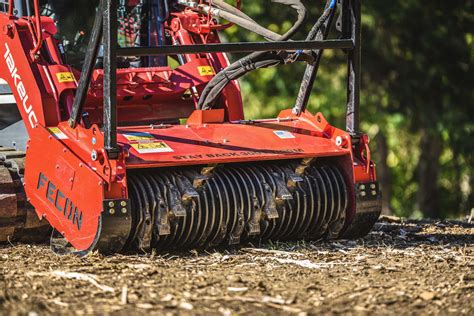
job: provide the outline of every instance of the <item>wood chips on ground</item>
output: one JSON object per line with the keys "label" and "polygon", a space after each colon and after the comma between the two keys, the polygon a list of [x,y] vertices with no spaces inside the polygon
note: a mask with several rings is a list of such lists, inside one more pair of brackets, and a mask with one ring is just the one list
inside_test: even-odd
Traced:
{"label": "wood chips on ground", "polygon": [[48,313],[73,313],[77,314],[108,313],[134,314],[138,313],[224,315],[249,314],[289,314],[306,315],[326,313],[427,314],[459,314],[474,315],[474,225],[461,222],[427,222],[403,221],[393,218],[383,218],[366,238],[356,241],[282,243],[259,245],[246,245],[239,248],[201,251],[104,256],[94,254],[82,259],[71,256],[60,257],[52,254],[47,245],[0,245],[0,313],[20,312],[32,315]]}

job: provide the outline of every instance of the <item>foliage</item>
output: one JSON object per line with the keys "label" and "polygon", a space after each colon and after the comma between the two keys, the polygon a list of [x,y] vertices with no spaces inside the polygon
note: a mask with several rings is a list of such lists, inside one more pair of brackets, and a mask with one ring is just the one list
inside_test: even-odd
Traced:
{"label": "foliage", "polygon": [[[457,216],[470,212],[474,202],[472,190],[474,183],[473,174],[474,88],[474,1],[423,1],[419,0],[395,1],[365,0],[363,4],[363,44],[362,129],[372,137],[372,146],[379,168],[386,168],[390,187],[385,188],[390,196],[390,207],[397,215],[438,217]],[[255,71],[240,81],[245,95],[246,113],[248,117],[267,117],[276,115],[280,110],[293,106],[304,69],[304,65],[292,65],[278,68]],[[324,55],[322,64],[309,106],[311,112],[322,111],[331,122],[340,127],[344,127],[345,101],[346,95],[344,53],[326,51]],[[243,10],[263,25],[277,32],[284,33],[295,19],[295,14],[281,5],[260,0],[256,1],[244,1]],[[228,41],[248,41],[261,40],[258,36],[235,27],[226,31]],[[308,19],[308,30],[321,12],[324,3],[306,2],[310,12]],[[380,157],[378,148],[383,144],[385,140],[389,150],[386,157]],[[302,40],[305,36],[305,29],[295,37]]]}

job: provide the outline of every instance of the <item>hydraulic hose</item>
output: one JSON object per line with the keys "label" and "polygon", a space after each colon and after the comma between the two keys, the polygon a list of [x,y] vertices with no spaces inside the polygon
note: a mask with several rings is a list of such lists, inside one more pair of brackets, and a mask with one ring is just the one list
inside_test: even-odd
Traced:
{"label": "hydraulic hose", "polygon": [[336,2],[336,0],[328,0],[326,6],[326,7],[323,13],[311,30],[306,39],[307,41],[311,40],[315,40],[316,37],[322,26],[333,13],[335,8]]}
{"label": "hydraulic hose", "polygon": [[212,5],[228,12],[235,15],[248,20],[256,23],[253,19],[243,12],[238,8],[234,7],[234,6],[229,4],[222,0],[213,0],[212,3]]}
{"label": "hydraulic hose", "polygon": [[[317,74],[319,68],[319,64],[324,50],[318,50],[312,52],[315,62],[307,65],[301,84],[300,88],[293,111],[293,113],[299,115],[306,110],[309,100],[312,88],[314,84]],[[307,37],[307,40],[322,40],[326,39],[329,33],[334,15],[336,10],[335,11],[336,0],[328,0],[326,6],[325,10],[311,30]]]}
{"label": "hydraulic hose", "polygon": [[248,30],[260,35],[269,40],[276,41],[281,35],[271,31],[263,27],[254,21],[238,16],[234,14],[221,9],[221,10],[217,11],[217,16],[218,16],[228,21]]}
{"label": "hydraulic hose", "polygon": [[[212,3],[220,9],[215,11],[216,15],[233,23],[273,41],[282,40],[280,35],[263,27],[240,10],[228,4],[221,0],[217,0]],[[273,2],[288,5],[297,11],[298,17],[296,22],[293,26],[287,33],[291,37],[295,32],[300,27],[306,16],[306,8],[297,1],[291,0],[273,0]]]}
{"label": "hydraulic hose", "polygon": [[[251,71],[256,69],[276,66],[284,62],[284,59],[275,52],[255,52],[235,62],[217,74],[208,84],[202,93],[198,105],[198,109],[211,109],[223,90],[230,82],[239,78]],[[296,23],[284,34],[275,39],[278,41],[285,41],[292,37],[299,29],[302,25],[306,16],[306,9],[300,0],[272,0],[272,2],[288,5],[297,11],[298,16]]]}

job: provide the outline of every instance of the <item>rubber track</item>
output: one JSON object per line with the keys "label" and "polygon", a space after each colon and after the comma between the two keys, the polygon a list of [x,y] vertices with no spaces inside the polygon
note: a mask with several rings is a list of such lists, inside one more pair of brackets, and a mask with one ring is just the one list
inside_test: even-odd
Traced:
{"label": "rubber track", "polygon": [[134,228],[129,238],[128,249],[149,249],[192,248],[274,240],[313,240],[338,237],[343,225],[348,204],[348,191],[341,172],[334,166],[315,166],[307,168],[303,175],[295,175],[296,166],[291,163],[256,164],[252,164],[218,167],[209,175],[203,177],[199,168],[173,170],[163,169],[129,172],[128,179],[130,197],[132,205]]}
{"label": "rubber track", "polygon": [[40,221],[35,212],[33,207],[28,202],[23,188],[22,181],[24,173],[24,169],[25,153],[12,148],[0,147],[0,243],[17,241],[28,242],[43,242],[50,236],[51,228],[46,220]]}

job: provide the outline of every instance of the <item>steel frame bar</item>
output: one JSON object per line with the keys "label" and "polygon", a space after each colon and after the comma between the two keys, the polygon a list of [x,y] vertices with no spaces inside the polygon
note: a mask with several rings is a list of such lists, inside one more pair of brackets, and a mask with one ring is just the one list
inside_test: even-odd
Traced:
{"label": "steel frame bar", "polygon": [[343,20],[343,30],[348,33],[346,36],[350,36],[354,42],[354,49],[350,50],[348,56],[348,73],[347,96],[346,130],[356,139],[360,132],[360,85],[361,77],[360,73],[361,63],[361,0],[342,0]]}
{"label": "steel frame bar", "polygon": [[104,0],[103,21],[103,32],[104,70],[104,89],[103,112],[104,147],[111,159],[118,157],[119,150],[117,144],[117,90],[116,85],[118,33],[118,29],[117,12],[118,4],[117,0]]}
{"label": "steel frame bar", "polygon": [[118,56],[141,56],[164,55],[190,54],[224,52],[222,53],[236,53],[260,51],[289,50],[309,50],[332,49],[354,49],[353,41],[350,38],[345,40],[308,41],[285,41],[244,43],[240,42],[236,43],[214,44],[186,45],[166,45],[158,47],[140,47],[118,48]]}

